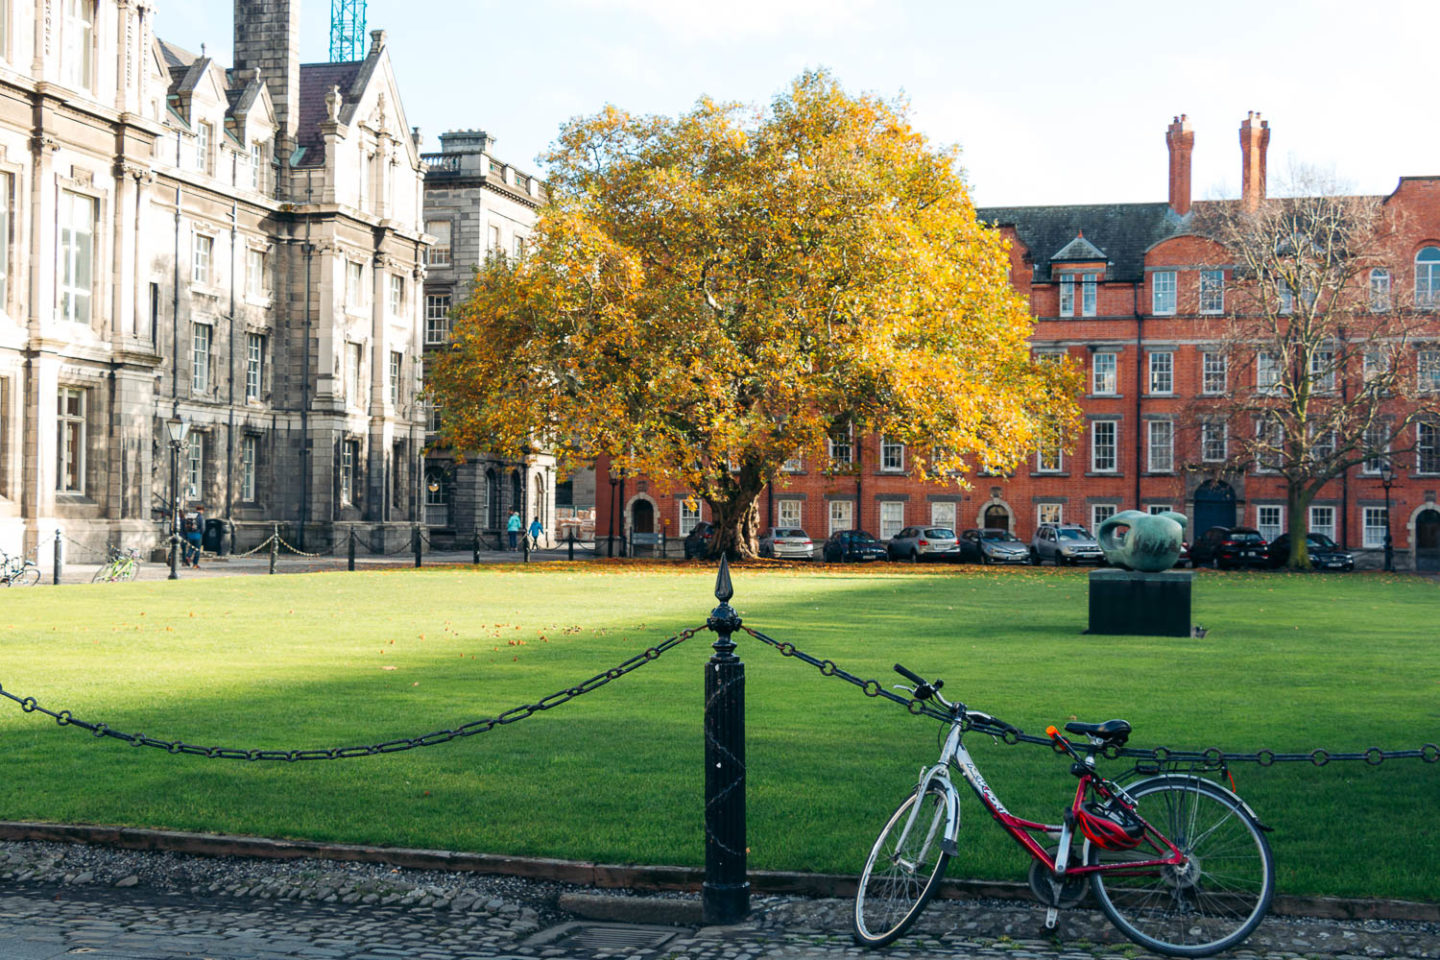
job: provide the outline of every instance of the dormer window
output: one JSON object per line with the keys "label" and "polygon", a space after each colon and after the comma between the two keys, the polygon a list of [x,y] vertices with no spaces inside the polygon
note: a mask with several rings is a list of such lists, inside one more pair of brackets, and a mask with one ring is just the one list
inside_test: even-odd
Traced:
{"label": "dormer window", "polygon": [[76,89],[88,90],[92,88],[94,73],[92,52],[95,18],[95,0],[63,0],[63,37],[61,55],[62,82]]}

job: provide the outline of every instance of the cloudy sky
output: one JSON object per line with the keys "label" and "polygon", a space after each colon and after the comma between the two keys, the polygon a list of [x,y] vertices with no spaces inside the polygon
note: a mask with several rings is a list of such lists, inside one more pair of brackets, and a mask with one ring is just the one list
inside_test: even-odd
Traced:
{"label": "cloudy sky", "polygon": [[[1271,122],[1271,191],[1287,167],[1298,164],[1328,170],[1357,192],[1389,193],[1401,175],[1440,175],[1440,83],[1426,66],[1440,60],[1440,4],[1430,0],[1210,0],[1191,4],[1097,0],[1091,3],[882,0],[368,0],[369,28],[386,28],[409,122],[422,128],[426,150],[438,150],[438,132],[477,127],[494,134],[501,158],[540,171],[537,158],[567,118],[596,112],[607,101],[634,112],[672,114],[687,109],[700,95],[763,104],[805,68],[826,66],[849,88],[909,98],[916,126],[937,143],[958,144],[976,202],[995,205],[1153,201],[1167,198],[1165,130],[1173,115],[1187,112],[1195,128],[1194,196],[1235,196],[1240,184],[1239,123],[1253,109]],[[157,30],[167,40],[230,63],[232,3],[227,0],[167,0],[158,13]],[[328,59],[329,0],[302,0],[302,60]]]}

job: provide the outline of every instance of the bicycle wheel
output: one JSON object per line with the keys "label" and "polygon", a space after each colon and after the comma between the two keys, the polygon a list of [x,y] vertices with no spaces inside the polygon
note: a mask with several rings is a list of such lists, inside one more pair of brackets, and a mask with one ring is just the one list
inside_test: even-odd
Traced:
{"label": "bicycle wheel", "polygon": [[112,578],[113,568],[113,563],[108,563],[98,568],[92,578],[91,583],[109,582]]}
{"label": "bicycle wheel", "polygon": [[1164,857],[1166,850],[1152,835],[1159,831],[1188,857],[1185,865],[1092,873],[1092,887],[1101,908],[1122,933],[1147,949],[1174,956],[1201,957],[1225,950],[1243,941],[1260,923],[1268,909],[1274,889],[1274,862],[1267,840],[1238,797],[1208,780],[1184,777],[1156,777],[1126,789],[1151,828],[1139,847],[1125,851],[1103,850],[1087,840],[1083,851],[1086,864],[1121,864]]}
{"label": "bicycle wheel", "polygon": [[[939,781],[932,781],[921,795],[913,794],[900,805],[882,829],[871,850],[857,888],[854,917],[854,936],[857,942],[874,947],[884,946],[901,936],[916,920],[935,891],[945,871],[950,855],[946,850],[947,788]],[[909,831],[903,835],[912,809],[918,801],[920,808]]]}
{"label": "bicycle wheel", "polygon": [[16,574],[10,581],[11,586],[27,587],[36,585],[39,581],[41,576],[39,568],[33,564],[28,564],[25,568]]}
{"label": "bicycle wheel", "polygon": [[128,558],[119,569],[116,579],[125,582],[133,581],[136,577],[138,573],[138,561],[132,558]]}

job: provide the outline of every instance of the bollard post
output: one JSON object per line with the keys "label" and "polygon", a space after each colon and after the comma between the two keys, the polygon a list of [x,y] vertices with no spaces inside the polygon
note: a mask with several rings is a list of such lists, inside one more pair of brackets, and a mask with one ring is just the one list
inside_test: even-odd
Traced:
{"label": "bollard post", "polygon": [[63,555],[62,532],[58,527],[55,533],[53,561],[53,585],[59,585],[61,581],[63,562]]}
{"label": "bollard post", "polygon": [[575,530],[573,526],[569,528],[568,543],[568,559],[572,562],[574,558],[575,538]]}
{"label": "bollard post", "polygon": [[530,540],[528,532],[522,530],[521,535],[522,559],[524,563],[528,563],[530,559]]}
{"label": "bollard post", "polygon": [[727,559],[722,556],[714,594],[720,602],[707,621],[708,628],[716,633],[715,652],[705,666],[705,879],[702,886],[703,922],[708,925],[729,924],[741,920],[749,911],[749,884],[746,878],[747,865],[745,791],[744,664],[734,653],[736,646],[731,637],[743,622],[728,601],[734,595]]}
{"label": "bollard post", "polygon": [[480,562],[480,555],[481,541],[478,529],[475,533],[472,550],[472,563],[477,566]]}
{"label": "bollard post", "polygon": [[347,561],[348,571],[353,572],[356,568],[356,541],[355,532],[352,526],[349,532],[347,551]]}
{"label": "bollard post", "polygon": [[269,574],[273,576],[276,572],[276,568],[278,556],[278,546],[279,542],[278,527],[278,523],[273,525],[272,536],[270,540],[269,563]]}
{"label": "bollard post", "polygon": [[169,538],[170,548],[169,561],[170,571],[168,577],[169,580],[178,580],[178,565],[180,558],[180,537],[178,532],[172,532]]}
{"label": "bollard post", "polygon": [[422,545],[420,527],[416,524],[412,529],[412,544],[414,556],[414,567],[419,569],[422,565]]}

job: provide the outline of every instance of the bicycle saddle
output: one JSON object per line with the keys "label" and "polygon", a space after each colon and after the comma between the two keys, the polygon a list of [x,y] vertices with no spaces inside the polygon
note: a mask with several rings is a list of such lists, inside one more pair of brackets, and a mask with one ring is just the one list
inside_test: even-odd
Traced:
{"label": "bicycle saddle", "polygon": [[1132,728],[1128,722],[1122,719],[1113,719],[1099,724],[1092,724],[1076,722],[1069,722],[1064,726],[1067,732],[1090,735],[1116,745],[1123,745],[1127,740]]}

